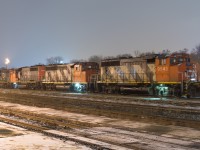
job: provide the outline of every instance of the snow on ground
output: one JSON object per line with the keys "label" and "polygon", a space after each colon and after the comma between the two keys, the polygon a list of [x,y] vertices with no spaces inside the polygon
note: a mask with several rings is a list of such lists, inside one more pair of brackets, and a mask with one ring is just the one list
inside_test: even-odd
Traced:
{"label": "snow on ground", "polygon": [[[76,121],[85,122],[93,124],[104,124],[115,126],[121,126],[138,130],[145,132],[152,132],[157,134],[159,133],[158,131],[162,132],[159,134],[165,134],[165,136],[174,136],[191,138],[195,138],[199,139],[200,137],[200,131],[195,129],[184,127],[176,126],[170,125],[172,126],[167,126],[159,125],[152,123],[147,123],[135,121],[123,120],[106,117],[103,116],[87,115],[76,113],[69,112],[65,111],[57,110],[49,108],[44,108],[29,106],[11,103],[0,101],[0,106],[6,107],[18,110],[29,111],[33,113],[43,114],[53,116],[58,116],[72,120]],[[162,131],[165,130],[167,131]]]}
{"label": "snow on ground", "polygon": [[[64,141],[54,138],[45,136],[39,133],[35,133],[22,128],[17,127],[3,123],[0,123],[0,150],[58,150],[56,149],[63,150],[69,149],[72,150],[91,150],[91,149],[87,147],[74,142],[68,141]],[[6,136],[5,132],[6,130],[8,134]]]}
{"label": "snow on ground", "polygon": [[11,103],[0,101],[0,106],[5,107],[11,108],[13,109],[25,111],[29,111],[38,114],[44,114],[52,116],[58,116],[62,117],[76,121],[87,122],[92,124],[96,124],[101,123],[107,121],[116,120],[107,117],[99,116],[97,117],[93,115],[86,115],[78,113],[74,113],[60,110],[57,110],[49,108],[43,108],[31,106],[22,105],[18,104]]}
{"label": "snow on ground", "polygon": [[[103,126],[100,128],[93,128],[85,130],[79,131],[78,132],[82,132],[83,134],[88,133],[89,136],[100,140],[102,139],[115,142],[127,144],[135,144],[139,143],[145,145],[147,145],[146,149],[155,149],[156,146],[158,150],[159,149],[177,149],[177,147],[184,150],[184,147],[178,145],[180,142],[182,146],[183,145],[199,144],[200,140],[200,131],[196,129],[171,125],[167,126],[163,125],[159,125],[155,123],[151,123],[136,121],[116,119],[111,118],[107,117],[103,117],[92,115],[87,115],[58,110],[47,108],[42,108],[22,105],[0,101],[0,106],[15,109],[26,111],[30,111],[34,113],[50,115],[51,116],[60,116],[64,118],[90,123],[96,124],[100,124]],[[73,142],[65,142],[58,139],[47,137],[41,134],[28,131],[24,129],[18,128],[13,126],[5,125],[2,126],[3,123],[0,123],[0,131],[4,129],[10,130],[13,132],[8,132],[7,136],[0,134],[0,150],[5,150],[9,149],[13,150],[24,149],[33,150],[37,149],[41,150],[52,149],[72,149],[77,150],[81,149],[86,150],[90,148],[88,148]],[[131,129],[130,131],[126,131],[118,130],[117,127],[125,127]],[[109,128],[105,126],[116,127],[116,129]],[[158,142],[151,142],[156,140]],[[142,139],[138,139],[139,136]],[[115,135],[112,133],[117,133]],[[170,143],[165,143],[167,141]]]}
{"label": "snow on ground", "polygon": [[3,150],[48,150],[46,149],[54,150],[58,150],[56,149],[63,150],[69,149],[78,150],[87,150],[91,149],[74,142],[68,141],[65,142],[54,138],[47,137],[41,134],[37,133],[31,133],[33,134],[29,134],[18,136],[4,138],[0,138],[0,149]]}

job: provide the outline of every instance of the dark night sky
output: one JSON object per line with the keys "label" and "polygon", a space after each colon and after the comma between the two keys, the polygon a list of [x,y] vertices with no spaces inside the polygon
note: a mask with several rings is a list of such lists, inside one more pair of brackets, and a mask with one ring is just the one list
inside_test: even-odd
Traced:
{"label": "dark night sky", "polygon": [[7,56],[11,60],[9,67],[16,67],[34,65],[40,63],[46,63],[46,58],[57,56],[62,56],[67,63],[72,59],[86,59],[91,55],[114,56],[119,54],[128,53],[134,55],[134,51],[139,51],[143,52],[150,51],[159,52],[164,49],[168,49],[174,51],[186,48],[191,49],[196,47],[200,42],[200,0],[0,0],[0,66],[5,66],[4,61]]}

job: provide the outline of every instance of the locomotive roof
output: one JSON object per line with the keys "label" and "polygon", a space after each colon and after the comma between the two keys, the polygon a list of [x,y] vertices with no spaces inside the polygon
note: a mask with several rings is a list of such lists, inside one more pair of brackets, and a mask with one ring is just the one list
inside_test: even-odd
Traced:
{"label": "locomotive roof", "polygon": [[162,58],[175,57],[183,57],[188,56],[190,55],[184,52],[175,52],[171,54],[164,53],[162,54],[158,54],[157,56],[158,58]]}
{"label": "locomotive roof", "polygon": [[138,61],[144,60],[144,61],[148,59],[155,59],[157,55],[158,54],[149,54],[151,55],[146,55],[137,57],[133,57],[125,58],[126,57],[119,58],[105,59],[101,61],[104,62],[114,62],[115,60],[115,62],[123,60],[123,61],[126,60],[133,60],[137,61],[140,60]]}
{"label": "locomotive roof", "polygon": [[139,57],[125,58],[120,59],[120,58],[111,59],[103,60],[102,59],[101,64],[102,68],[104,66],[118,66],[122,63],[126,63],[141,62],[146,62],[150,63],[155,62],[155,59],[157,55],[155,54],[149,54],[151,55],[147,55]]}
{"label": "locomotive roof", "polygon": [[98,63],[94,62],[78,62],[73,64],[74,65],[95,65],[93,64],[98,65]]}
{"label": "locomotive roof", "polygon": [[62,64],[52,64],[44,65],[47,67],[52,66],[50,67],[55,66],[60,66],[64,65],[62,66],[67,65],[73,65],[75,63],[64,63]]}

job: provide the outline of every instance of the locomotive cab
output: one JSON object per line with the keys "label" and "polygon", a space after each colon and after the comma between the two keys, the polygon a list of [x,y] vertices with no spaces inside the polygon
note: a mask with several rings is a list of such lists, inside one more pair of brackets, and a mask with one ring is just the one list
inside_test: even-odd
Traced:
{"label": "locomotive cab", "polygon": [[165,87],[164,97],[165,96],[172,95],[179,96],[184,95],[182,94],[186,93],[187,88],[187,84],[191,79],[194,80],[195,78],[195,73],[193,65],[190,61],[190,57],[189,54],[183,53],[174,53],[172,54],[161,54],[157,56],[155,64],[156,70],[155,75],[156,73],[156,85],[155,87],[157,91],[156,95],[162,95],[163,93],[163,87]]}
{"label": "locomotive cab", "polygon": [[72,68],[72,81],[73,81],[70,88],[72,92],[86,92],[88,88],[89,87],[91,91],[93,87],[96,83],[96,81],[95,79],[94,83],[92,79],[93,75],[98,74],[99,70],[99,66],[98,63],[94,62],[77,62],[79,63],[75,63],[71,68]]}

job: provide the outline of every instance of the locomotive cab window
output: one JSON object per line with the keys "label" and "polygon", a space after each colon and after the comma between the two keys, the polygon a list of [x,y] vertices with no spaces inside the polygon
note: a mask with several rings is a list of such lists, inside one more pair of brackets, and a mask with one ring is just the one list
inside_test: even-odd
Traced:
{"label": "locomotive cab window", "polygon": [[178,62],[181,63],[185,60],[182,58],[178,58]]}
{"label": "locomotive cab window", "polygon": [[170,58],[170,64],[172,65],[177,63],[176,58]]}

